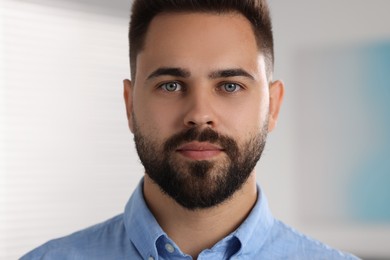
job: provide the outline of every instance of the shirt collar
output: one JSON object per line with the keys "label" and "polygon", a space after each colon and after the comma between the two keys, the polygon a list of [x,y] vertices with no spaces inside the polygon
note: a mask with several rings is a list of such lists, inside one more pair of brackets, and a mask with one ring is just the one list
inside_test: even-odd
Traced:
{"label": "shirt collar", "polygon": [[258,249],[263,246],[272,228],[274,221],[274,219],[269,209],[267,199],[264,194],[261,188],[257,185],[258,195],[257,201],[256,203],[246,220],[245,220],[233,234],[234,236],[238,238],[241,243],[241,248],[237,254],[237,255],[250,253],[254,249]]}
{"label": "shirt collar", "polygon": [[126,231],[131,241],[137,249],[144,259],[148,259],[149,257],[153,257],[154,259],[158,259],[158,253],[156,247],[156,242],[159,237],[166,235],[159,225],[154,217],[148,208],[145,202],[143,195],[143,179],[142,179],[126,205],[124,215],[124,222],[126,229]]}
{"label": "shirt collar", "polygon": [[[151,255],[154,259],[158,259],[158,254],[156,246],[158,240],[161,241],[160,237],[168,238],[166,234],[161,228],[147,206],[143,196],[143,179],[142,179],[125,207],[124,220],[126,231],[131,241],[140,253],[144,259],[148,259]],[[244,222],[239,227],[239,228],[230,235],[220,241],[216,246],[220,245],[229,241],[235,238],[239,240],[240,248],[236,255],[245,254],[250,253],[254,248],[258,249],[263,245],[266,240],[274,222],[274,219],[269,209],[267,200],[260,187],[257,185],[258,195],[257,202]]]}

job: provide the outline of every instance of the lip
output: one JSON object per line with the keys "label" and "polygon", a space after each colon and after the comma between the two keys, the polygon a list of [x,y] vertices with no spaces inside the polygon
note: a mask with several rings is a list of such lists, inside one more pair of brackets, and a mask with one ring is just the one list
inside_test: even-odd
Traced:
{"label": "lip", "polygon": [[223,150],[220,146],[206,142],[192,142],[181,145],[176,151],[178,151],[177,152],[187,158],[194,160],[206,160],[211,159],[216,156],[223,152]]}

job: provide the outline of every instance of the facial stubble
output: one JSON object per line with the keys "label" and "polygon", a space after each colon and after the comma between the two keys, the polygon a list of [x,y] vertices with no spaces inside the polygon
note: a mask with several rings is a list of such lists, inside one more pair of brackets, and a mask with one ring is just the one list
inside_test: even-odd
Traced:
{"label": "facial stubble", "polygon": [[[134,135],[134,139],[139,157],[145,169],[146,174],[160,187],[161,191],[169,196],[182,206],[190,210],[202,209],[216,206],[228,200],[238,190],[242,187],[249,177],[260,158],[265,145],[267,133],[267,120],[259,132],[253,134],[240,146],[233,138],[221,134],[210,128],[206,128],[202,130],[196,127],[185,130],[170,137],[162,143],[155,140],[150,136],[144,136],[133,114]],[[209,160],[192,161],[183,159],[176,151],[179,146],[185,143],[194,141],[214,143],[222,148],[224,154],[215,159]]]}

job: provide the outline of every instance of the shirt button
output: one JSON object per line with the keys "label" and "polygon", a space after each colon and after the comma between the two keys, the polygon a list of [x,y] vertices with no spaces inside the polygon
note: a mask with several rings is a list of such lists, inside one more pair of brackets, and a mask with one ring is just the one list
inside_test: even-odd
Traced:
{"label": "shirt button", "polygon": [[148,260],[154,260],[154,257],[150,256],[149,255]]}
{"label": "shirt button", "polygon": [[175,249],[174,248],[171,244],[167,243],[166,245],[165,243],[165,248],[169,253],[173,253]]}

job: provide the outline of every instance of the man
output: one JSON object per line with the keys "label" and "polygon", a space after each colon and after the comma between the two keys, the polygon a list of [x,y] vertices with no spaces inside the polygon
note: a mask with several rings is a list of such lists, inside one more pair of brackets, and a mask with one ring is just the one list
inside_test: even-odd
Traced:
{"label": "man", "polygon": [[130,45],[131,81],[124,80],[124,94],[129,125],[133,133],[138,154],[145,168],[145,176],[127,204],[124,214],[66,237],[51,241],[26,255],[22,259],[292,259],[357,259],[353,256],[334,250],[295,231],[273,218],[268,208],[266,198],[256,183],[255,166],[260,157],[265,144],[267,133],[273,130],[276,124],[284,92],[282,81],[272,81],[273,61],[273,41],[270,17],[266,1],[257,0],[136,0],[133,5],[129,36]]}

